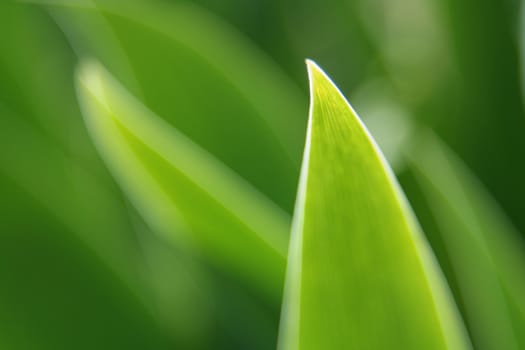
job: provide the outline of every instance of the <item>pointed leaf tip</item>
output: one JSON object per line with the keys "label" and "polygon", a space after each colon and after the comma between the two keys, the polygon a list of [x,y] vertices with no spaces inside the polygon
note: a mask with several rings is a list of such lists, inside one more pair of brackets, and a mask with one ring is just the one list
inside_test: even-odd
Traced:
{"label": "pointed leaf tip", "polygon": [[312,60],[307,58],[306,60],[305,58],[305,63],[307,67],[308,72],[309,72],[315,69],[320,70],[319,66]]}
{"label": "pointed leaf tip", "polygon": [[290,247],[279,344],[281,350],[339,349],[354,348],[380,349],[389,348],[416,349],[470,349],[470,344],[447,285],[396,179],[378,147],[355,112],[339,90],[325,73],[312,60],[307,60],[311,97],[309,125],[304,154],[300,186],[298,192]]}

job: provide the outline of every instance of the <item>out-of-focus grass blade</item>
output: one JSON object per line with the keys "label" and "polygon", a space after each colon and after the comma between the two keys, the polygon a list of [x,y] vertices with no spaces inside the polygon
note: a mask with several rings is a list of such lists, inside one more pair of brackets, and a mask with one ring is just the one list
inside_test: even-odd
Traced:
{"label": "out-of-focus grass blade", "polygon": [[309,349],[468,349],[470,345],[446,283],[437,264],[389,167],[375,143],[355,113],[329,78],[310,60],[308,66],[311,88],[310,118],[291,241],[279,348],[284,350]]}
{"label": "out-of-focus grass blade", "polygon": [[454,155],[431,132],[423,133],[409,154],[412,167],[438,225],[440,237],[444,244],[463,308],[474,345],[480,349],[520,349],[524,347],[525,321],[525,247],[518,234],[478,181]]}
{"label": "out-of-focus grass blade", "polygon": [[[2,284],[0,291],[0,349],[29,349],[42,350],[75,349],[159,349],[178,348],[179,344],[174,343],[161,330],[151,311],[145,308],[122,282],[120,277],[107,269],[107,265],[70,232],[69,227],[53,217],[33,196],[29,196],[12,177],[0,172],[0,277]],[[43,177],[47,171],[42,168],[34,171]],[[41,187],[48,185],[47,179],[42,179]],[[76,207],[71,200],[70,205]]]}
{"label": "out-of-focus grass blade", "polygon": [[[525,188],[522,184],[525,177],[525,163],[515,160],[522,158],[525,142],[523,135],[525,128],[523,97],[520,91],[520,61],[518,56],[520,49],[518,43],[519,1],[463,0],[464,1],[447,0],[438,2],[444,7],[450,35],[453,45],[453,56],[457,64],[457,77],[449,82],[449,90],[455,93],[440,98],[448,103],[439,103],[444,107],[434,111],[440,126],[439,133],[447,143],[454,146],[454,150],[464,159],[469,159],[469,165],[476,174],[505,205],[505,211],[521,231],[525,231],[525,218],[522,201],[515,199],[525,197]],[[486,25],[486,18],[490,18],[491,26]]]}
{"label": "out-of-focus grass blade", "polygon": [[0,2],[0,30],[5,33],[11,33],[0,40],[0,77],[0,101],[20,118],[25,120],[40,130],[49,141],[58,145],[67,153],[74,157],[94,171],[101,171],[102,167],[96,158],[96,152],[90,143],[82,123],[78,117],[80,114],[71,82],[72,71],[75,63],[75,58],[56,23],[41,9],[11,1]]}
{"label": "out-of-focus grass blade", "polygon": [[0,29],[9,34],[0,43],[0,74],[2,78],[0,84],[0,171],[10,178],[42,205],[69,230],[88,246],[138,295],[144,296],[144,286],[139,272],[140,268],[139,249],[122,209],[125,204],[118,197],[118,192],[110,183],[111,179],[98,160],[83,125],[70,80],[72,74],[63,74],[64,70],[73,69],[73,56],[55,23],[41,9],[9,1],[0,3]]}
{"label": "out-of-focus grass blade", "polygon": [[[26,253],[25,241],[34,234],[42,235],[42,240],[60,244],[61,241],[77,243],[71,250],[85,249],[96,271],[84,271],[87,283],[95,283],[103,276],[110,275],[121,288],[118,292],[124,300],[132,294],[134,304],[130,308],[144,308],[156,326],[163,325],[162,331],[176,339],[182,347],[196,348],[195,344],[183,343],[181,334],[187,334],[186,341],[205,338],[197,334],[205,329],[202,320],[210,317],[211,307],[203,310],[202,303],[210,299],[207,295],[195,292],[197,286],[187,282],[195,276],[184,270],[188,268],[177,260],[165,264],[172,268],[163,281],[177,281],[178,292],[189,296],[180,301],[185,303],[187,309],[174,311],[170,308],[175,301],[159,293],[161,283],[155,283],[160,273],[152,274],[147,269],[144,255],[148,254],[142,240],[139,244],[135,230],[129,221],[129,206],[99,158],[86,131],[77,103],[72,79],[76,59],[69,44],[52,18],[40,8],[12,1],[0,2],[0,30],[9,34],[0,41],[0,154],[0,173],[5,181],[0,182],[0,190],[6,193],[0,197],[0,217],[7,217],[11,203],[19,201],[8,194],[29,198],[19,205],[36,206],[48,216],[43,222],[58,222],[48,226],[40,224],[37,232],[26,232],[24,221],[34,221],[30,214],[10,225],[0,222],[0,243],[12,250],[1,262],[16,275],[16,259]],[[38,302],[26,301],[19,289],[28,288],[29,280],[26,284],[13,282],[8,288],[13,297],[8,303],[26,304],[28,314],[33,307],[38,315]],[[43,262],[39,262],[36,269],[43,279],[54,279],[55,273]],[[62,320],[58,317],[45,323],[49,333],[57,332],[63,327]],[[92,309],[94,317],[116,320],[123,315],[107,316],[104,307]],[[85,294],[107,291],[104,286],[92,285],[85,287]],[[63,307],[60,299],[50,299],[45,302],[49,309]],[[20,236],[16,250],[10,245],[10,234]],[[55,252],[54,248],[43,244],[41,255],[45,257],[49,251]],[[48,289],[69,290],[66,281]],[[198,310],[190,319],[185,311],[190,308]],[[23,332],[28,326],[21,321],[19,331]],[[169,321],[162,315],[171,312]],[[14,185],[21,191],[9,191]],[[83,330],[71,329],[73,335]],[[6,286],[10,283],[4,278]],[[83,327],[79,322],[76,327]]]}
{"label": "out-of-focus grass blade", "polygon": [[3,108],[0,103],[0,172],[7,176],[28,193],[39,203],[48,210],[49,214],[59,220],[62,224],[95,252],[119,278],[125,282],[137,296],[144,301],[144,282],[140,276],[140,254],[135,237],[129,234],[131,227],[121,211],[123,204],[101,183],[101,179],[96,177],[80,163],[66,154],[58,147],[49,141],[20,117]]}
{"label": "out-of-focus grass blade", "polygon": [[196,245],[214,260],[220,262],[236,274],[258,284],[262,290],[276,298],[280,295],[287,243],[288,217],[274,204],[225,166],[150,111],[125,90],[101,65],[94,62],[86,62],[79,67],[77,78],[77,89],[89,131],[108,166],[139,211],[154,229],[185,245]]}
{"label": "out-of-focus grass blade", "polygon": [[[123,6],[120,1],[103,1],[79,4],[61,1],[52,1],[51,11],[81,55],[87,53],[100,61],[153,111],[234,170],[286,210],[291,211],[300,160],[301,145],[305,124],[306,104],[298,88],[261,52],[232,28],[216,17],[195,5],[185,3],[169,4],[158,2],[132,1]],[[115,51],[114,42],[120,47],[118,59],[108,53]],[[105,32],[101,25],[101,17],[108,25]],[[138,83],[138,89],[130,85],[129,81]],[[131,69],[123,69],[118,63],[119,59],[123,65]]]}

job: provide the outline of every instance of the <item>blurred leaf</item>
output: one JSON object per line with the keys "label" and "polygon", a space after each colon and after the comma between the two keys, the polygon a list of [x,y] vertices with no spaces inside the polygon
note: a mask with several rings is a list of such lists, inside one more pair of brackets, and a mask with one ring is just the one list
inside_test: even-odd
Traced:
{"label": "blurred leaf", "polygon": [[123,205],[110,191],[101,184],[101,179],[95,176],[80,163],[66,154],[58,147],[49,142],[46,138],[17,115],[14,115],[0,105],[0,172],[9,177],[47,210],[49,214],[57,219],[71,232],[95,252],[131,289],[136,295],[144,301],[144,282],[141,278],[140,252],[135,237],[130,234],[131,227],[125,219],[126,215],[120,211]]}
{"label": "blurred leaf", "polygon": [[[505,211],[521,231],[525,233],[525,218],[522,201],[515,199],[525,197],[525,188],[522,184],[525,177],[525,162],[517,162],[525,152],[525,139],[522,134],[525,129],[525,120],[523,100],[520,91],[520,66],[518,40],[516,36],[518,29],[519,1],[513,0],[446,0],[441,2],[445,9],[446,18],[453,48],[453,55],[457,61],[459,77],[449,82],[450,90],[458,90],[449,98],[441,98],[440,110],[434,109],[437,120],[441,121],[439,127],[435,129],[461,158],[465,160],[476,175],[492,192],[498,201],[505,204]],[[491,25],[487,25],[488,17]]]}
{"label": "blurred leaf", "polygon": [[42,9],[12,1],[5,1],[0,4],[0,30],[11,35],[5,35],[0,42],[0,74],[2,78],[0,84],[0,99],[3,105],[40,131],[42,136],[58,146],[66,153],[99,174],[103,168],[98,160],[82,123],[73,88],[72,75],[75,59],[66,40],[56,24]]}
{"label": "blurred leaf", "polygon": [[[226,281],[208,266],[200,266],[201,261],[194,261],[161,237],[152,237],[142,229],[129,225],[129,217],[132,212],[97,155],[87,134],[74,95],[72,75],[75,56],[60,30],[49,16],[38,7],[17,3],[2,3],[0,7],[1,27],[15,37],[6,36],[0,43],[0,50],[7,53],[0,58],[0,73],[3,78],[0,84],[0,100],[6,100],[8,107],[0,110],[0,161],[0,172],[4,173],[33,198],[72,235],[81,239],[115,274],[114,278],[125,281],[131,292],[138,296],[162,327],[162,331],[177,341],[182,348],[206,348],[211,343],[215,349],[248,348],[255,349],[270,348],[275,344],[278,315],[278,306],[265,304],[237,286],[233,280]],[[104,17],[96,11],[90,11],[83,16],[72,16],[70,20],[88,34],[64,30],[76,52],[81,55],[89,53],[82,47],[91,45],[97,48],[134,90],[141,93],[125,54]],[[45,235],[58,235],[52,227],[41,227]],[[220,297],[221,293],[235,300],[226,302]],[[6,204],[13,198],[1,198]],[[17,233],[21,227],[9,227]],[[50,322],[50,328],[61,326]],[[44,275],[52,272],[41,270]],[[244,322],[244,328],[236,327]],[[250,324],[243,321],[250,318]]]}
{"label": "blurred leaf", "polygon": [[279,208],[229,169],[174,128],[155,115],[132,96],[99,65],[93,62],[86,62],[79,68],[77,80],[79,97],[89,131],[105,161],[119,183],[151,227],[182,245],[189,246],[193,245],[236,274],[258,284],[262,291],[277,298],[280,296],[287,242],[288,218]]}
{"label": "blurred leaf", "polygon": [[[153,111],[234,170],[286,210],[291,211],[299,166],[302,136],[305,126],[306,105],[298,89],[266,56],[229,26],[211,14],[191,4],[165,4],[157,2],[134,1],[122,6],[121,1],[85,2],[81,5],[60,1],[50,1],[55,4],[50,9],[80,55],[88,54],[98,59]],[[118,58],[110,53],[119,52]]]}
{"label": "blurred leaf", "polygon": [[0,29],[9,34],[0,43],[0,72],[2,79],[0,86],[0,171],[10,178],[89,247],[131,288],[136,295],[143,299],[145,290],[144,280],[141,274],[140,250],[129,224],[124,204],[96,155],[85,130],[75,98],[72,81],[73,60],[67,44],[52,19],[35,7],[7,1],[0,4]]}
{"label": "blurred leaf", "polygon": [[389,167],[375,143],[353,110],[330,80],[313,62],[309,61],[308,66],[311,88],[310,118],[290,251],[280,343],[281,349],[348,349],[352,348],[381,349],[466,349],[470,347],[445,281],[437,264]]}
{"label": "blurred leaf", "polygon": [[[74,57],[67,42],[53,20],[41,9],[14,1],[0,2],[0,29],[6,34],[0,41],[0,154],[0,209],[0,242],[2,257],[0,305],[2,317],[2,348],[58,349],[111,347],[120,348],[160,346],[156,339],[147,340],[152,327],[156,337],[165,335],[159,328],[155,305],[149,298],[150,287],[135,234],[129,224],[124,201],[97,157],[85,130],[77,105],[72,80]],[[122,329],[133,330],[133,337],[122,333]],[[77,344],[80,338],[89,338],[81,344]]]}
{"label": "blurred leaf", "polygon": [[[107,263],[103,261],[71,234],[70,228],[55,217],[54,208],[45,208],[39,203],[42,199],[27,194],[11,176],[6,176],[2,170],[0,174],[0,278],[0,349],[30,350],[153,349],[177,349],[179,345],[163,333],[152,313],[122,281],[120,276],[107,268]],[[41,176],[41,188],[49,184],[45,178],[48,172],[45,167],[33,171]],[[77,203],[72,198],[69,204],[75,208]],[[96,223],[86,223],[94,229]],[[59,203],[62,198],[54,197]],[[36,183],[39,177],[34,175]],[[115,254],[121,253],[115,249]]]}
{"label": "blurred leaf", "polygon": [[473,342],[477,349],[520,349],[525,347],[525,279],[525,246],[520,237],[499,208],[485,191],[479,182],[454,155],[431,132],[421,133],[418,142],[414,144],[409,153],[412,167],[438,225],[439,235],[443,243],[454,280],[458,287],[458,296],[464,307],[464,311]]}

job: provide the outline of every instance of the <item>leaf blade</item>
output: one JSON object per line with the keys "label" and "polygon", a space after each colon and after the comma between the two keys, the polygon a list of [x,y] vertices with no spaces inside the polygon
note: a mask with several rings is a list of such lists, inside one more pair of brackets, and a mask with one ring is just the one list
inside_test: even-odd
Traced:
{"label": "leaf blade", "polygon": [[[108,1],[75,5],[60,0],[50,2],[51,10],[71,40],[73,46],[80,48],[80,56],[94,57],[100,61],[143,101],[145,105],[243,177],[287,211],[291,211],[297,178],[306,104],[301,92],[266,55],[226,23],[195,4],[170,4],[139,1],[122,7],[120,1]],[[117,44],[122,55],[112,57]],[[239,152],[239,145],[243,146],[244,152]]]}
{"label": "leaf blade", "polygon": [[291,242],[280,338],[280,348],[287,350],[297,349],[344,348],[467,349],[469,346],[446,284],[391,171],[375,143],[355,113],[328,77],[312,61],[307,61],[311,93],[310,118]]}
{"label": "leaf blade", "polygon": [[457,284],[458,295],[464,306],[464,314],[476,348],[485,349],[519,349],[525,345],[522,334],[525,329],[525,304],[522,299],[525,294],[525,285],[522,277],[525,272],[525,246],[514,228],[494,201],[475,177],[457,157],[430,131],[422,132],[413,149],[407,153],[411,168],[416,176],[417,183],[422,190],[433,216],[438,224],[438,233],[445,246],[446,256]]}
{"label": "leaf blade", "polygon": [[79,68],[77,81],[79,95],[90,134],[114,176],[151,227],[182,245],[197,247],[245,278],[259,283],[264,291],[276,297],[280,294],[284,264],[284,254],[287,242],[288,218],[278,207],[230,170],[176,130],[163,122],[132,96],[97,63],[86,63]]}

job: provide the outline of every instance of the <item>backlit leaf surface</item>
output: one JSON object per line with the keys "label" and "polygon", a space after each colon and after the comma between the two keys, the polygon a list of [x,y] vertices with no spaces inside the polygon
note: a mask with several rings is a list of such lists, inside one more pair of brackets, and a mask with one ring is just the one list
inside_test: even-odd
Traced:
{"label": "backlit leaf surface", "polygon": [[312,62],[308,61],[311,90],[310,117],[290,249],[279,347],[284,350],[331,349],[466,349],[470,347],[447,285],[402,193],[393,174],[377,146],[353,110],[329,78]]}

